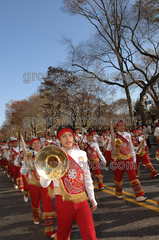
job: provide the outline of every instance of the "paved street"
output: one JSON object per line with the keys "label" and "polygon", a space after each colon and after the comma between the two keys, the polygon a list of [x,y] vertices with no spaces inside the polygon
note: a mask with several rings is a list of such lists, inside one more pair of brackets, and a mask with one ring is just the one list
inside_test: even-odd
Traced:
{"label": "paved street", "polygon": [[[123,183],[123,193],[124,199],[117,199],[114,195],[113,172],[112,170],[106,171],[101,171],[104,176],[105,191],[98,191],[95,183],[95,189],[96,199],[98,203],[98,209],[93,214],[97,236],[98,240],[103,240],[107,239],[112,240],[136,240],[140,239],[145,240],[159,240],[159,208],[156,203],[159,198],[159,177],[152,180],[149,173],[142,165],[140,168],[140,178],[139,178],[148,198],[144,203],[137,203],[135,200],[134,194],[125,171]],[[12,181],[1,170],[0,172],[0,240],[35,240],[33,239],[41,240],[50,239],[46,236],[44,236],[44,226],[43,219],[39,225],[33,225],[30,203],[30,198],[28,203],[23,202],[23,194],[19,191],[14,189]],[[71,236],[71,240],[80,240],[81,238],[78,226],[74,223]],[[154,157],[157,147],[153,147],[150,152],[151,154],[151,160],[155,168],[159,173],[159,162]]]}

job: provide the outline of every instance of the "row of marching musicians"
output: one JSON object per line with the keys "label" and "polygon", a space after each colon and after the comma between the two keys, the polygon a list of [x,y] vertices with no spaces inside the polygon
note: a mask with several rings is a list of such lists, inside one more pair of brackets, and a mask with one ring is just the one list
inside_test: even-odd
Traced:
{"label": "row of marching musicians", "polygon": [[[12,177],[14,182],[14,186],[24,192],[24,200],[27,201],[30,194],[31,199],[31,206],[34,224],[39,224],[41,219],[40,212],[40,202],[42,197],[43,216],[45,227],[45,233],[49,236],[56,239],[61,240],[69,239],[71,232],[73,221],[75,219],[79,227],[83,239],[97,239],[96,236],[91,210],[94,211],[97,207],[97,203],[95,199],[93,183],[91,177],[90,170],[93,171],[98,183],[99,190],[103,190],[103,177],[100,170],[101,164],[99,158],[106,170],[112,160],[114,172],[115,193],[117,198],[122,198],[122,192],[123,172],[126,170],[132,187],[135,193],[137,201],[145,201],[144,192],[142,187],[138,178],[140,157],[153,178],[158,176],[145,150],[146,145],[142,137],[137,136],[141,133],[137,130],[133,130],[134,137],[129,133],[125,132],[125,124],[121,121],[117,123],[117,133],[111,132],[112,138],[109,136],[109,132],[103,132],[102,141],[103,155],[94,136],[94,132],[90,130],[87,135],[87,141],[76,140],[81,138],[80,134],[76,129],[76,134],[71,126],[60,126],[57,132],[56,144],[62,146],[62,150],[67,154],[69,161],[69,167],[64,175],[59,179],[52,180],[47,180],[39,176],[36,169],[32,169],[22,160],[24,154],[16,139],[8,143],[8,148],[5,147],[6,143],[1,141],[1,166],[7,175]],[[39,138],[33,138],[30,144],[26,142],[29,154],[31,144],[32,150],[32,158],[35,159],[36,154],[41,150],[41,142]],[[54,228],[55,216],[57,213],[57,233]],[[90,211],[85,190],[91,202],[92,206]],[[55,215],[52,198],[55,194],[55,203],[56,214]],[[45,145],[52,144],[46,136]],[[113,138],[120,139],[119,144],[113,142]],[[136,155],[135,150],[139,151],[141,147],[140,153]],[[134,163],[138,166],[136,170]],[[81,146],[82,141],[84,146]],[[84,151],[80,150],[82,147]]]}
{"label": "row of marching musicians", "polygon": [[[83,239],[87,240],[89,239],[96,240],[96,234],[92,215],[91,211],[97,210],[97,203],[95,198],[93,182],[91,176],[86,152],[79,149],[79,148],[75,141],[74,129],[70,126],[60,126],[57,133],[58,140],[56,144],[61,146],[61,151],[65,152],[68,159],[68,169],[60,179],[53,179],[53,181],[48,181],[41,177],[38,172],[33,163],[37,154],[43,149],[41,139],[34,137],[31,142],[27,141],[23,144],[23,138],[19,144],[16,138],[9,142],[1,141],[1,145],[0,149],[1,155],[1,168],[8,177],[11,177],[14,182],[14,187],[24,193],[24,201],[27,202],[30,195],[31,201],[31,207],[34,224],[39,224],[41,220],[40,203],[42,198],[43,217],[45,226],[44,232],[50,237],[59,240],[70,239],[70,237],[73,221],[75,219],[79,227]],[[44,142],[45,146],[56,145],[45,136],[46,138]],[[57,214],[57,223],[58,227],[56,232],[54,228],[55,218]],[[55,215],[52,198],[54,194],[55,198],[55,205],[56,213]],[[103,159],[104,165],[106,165],[106,160],[100,151],[99,153]],[[87,200],[89,197],[92,207],[90,208]],[[101,177],[99,173],[98,175],[99,183]],[[32,163],[28,160],[31,155]],[[84,168],[81,167],[81,163],[84,164]],[[92,137],[91,132],[88,138]],[[100,169],[98,171],[100,174]]]}
{"label": "row of marching musicians", "polygon": [[[94,146],[98,143],[102,145],[102,152],[107,162],[106,167],[106,171],[110,165],[114,171],[114,175],[115,193],[116,197],[120,199],[123,198],[122,194],[123,176],[124,170],[126,170],[131,186],[134,191],[136,196],[136,200],[139,202],[145,201],[148,198],[144,196],[144,191],[139,180],[139,175],[140,161],[142,161],[142,165],[147,169],[152,179],[158,177],[158,174],[150,160],[149,155],[149,150],[148,145],[146,140],[148,136],[145,134],[141,125],[139,125],[137,129],[135,129],[131,132],[125,129],[125,124],[122,120],[116,123],[116,131],[114,134],[114,129],[111,123],[110,130],[106,130],[102,131],[101,135],[99,136],[96,131],[92,132],[92,139],[88,139],[90,137],[87,137],[87,142],[84,139],[84,147],[83,149],[87,152],[87,156],[89,161],[99,161],[99,158],[95,159],[91,155],[95,153],[92,148],[96,149],[98,148]],[[94,169],[95,176],[97,180],[99,188],[103,189],[102,175],[100,173],[100,186],[98,176]],[[81,139],[81,137],[78,131],[75,135],[75,138],[78,133],[77,139]],[[101,160],[102,160],[99,153],[98,155]],[[91,148],[87,148],[91,144]],[[81,147],[81,141],[79,145]]]}

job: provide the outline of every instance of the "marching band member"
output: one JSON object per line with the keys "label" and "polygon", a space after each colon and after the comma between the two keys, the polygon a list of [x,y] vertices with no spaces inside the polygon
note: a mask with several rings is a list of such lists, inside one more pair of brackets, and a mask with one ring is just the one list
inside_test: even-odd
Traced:
{"label": "marching band member", "polygon": [[82,145],[83,137],[81,133],[80,135],[80,130],[81,129],[77,128],[75,130],[75,140],[79,147],[81,148],[81,143]]}
{"label": "marching band member", "polygon": [[50,136],[52,137],[52,145],[54,145],[60,147],[60,145],[59,141],[56,136],[57,135]]}
{"label": "marching band member", "polygon": [[51,145],[52,144],[52,140],[50,139],[48,135],[45,135],[45,141],[44,142],[45,146]]}
{"label": "marching band member", "polygon": [[[41,220],[40,211],[40,206],[41,198],[42,198],[43,216],[45,227],[45,231],[43,232],[49,236],[49,237],[53,238],[55,234],[54,226],[55,216],[52,199],[51,198],[48,193],[48,188],[45,188],[41,187],[40,183],[40,179],[37,173],[36,169],[29,169],[29,167],[24,158],[24,161],[21,169],[21,173],[26,176],[27,174],[26,180],[28,184],[28,188],[30,193],[31,201],[31,206],[33,217],[34,224],[39,224]],[[33,161],[34,163],[35,157],[36,155],[41,148],[41,144],[40,139],[36,138],[34,138],[31,142],[32,147],[33,151],[32,155]]]}
{"label": "marching band member", "polygon": [[[143,128],[140,124],[138,127],[138,132],[139,130],[138,136],[144,138],[145,136],[146,147],[145,145],[145,150],[148,155],[149,153],[149,149],[147,141],[148,137],[148,135],[145,131],[145,134]],[[142,163],[143,166],[146,166],[144,165],[146,164]]]}
{"label": "marching band member", "polygon": [[[97,240],[91,211],[87,201],[87,197],[85,192],[85,188],[89,198],[92,204],[92,211],[96,210],[97,206],[95,199],[94,193],[94,189],[91,177],[89,168],[87,164],[87,157],[85,152],[77,149],[73,149],[74,137],[75,139],[74,131],[71,126],[60,126],[57,132],[58,138],[62,146],[63,151],[67,154],[69,161],[69,168],[66,173],[61,179],[57,180],[53,180],[54,187],[55,201],[55,205],[57,217],[57,222],[58,226],[56,235],[55,236],[55,240],[68,240],[70,236],[72,228],[73,220],[75,219],[80,229],[81,234],[83,240]],[[42,186],[44,187],[48,186],[51,182],[50,180],[46,180],[41,177],[40,180]],[[82,169],[81,163],[83,167]]]}
{"label": "marching band member", "polygon": [[93,132],[90,132],[87,136],[87,143],[84,144],[84,151],[86,151],[88,160],[89,160],[91,172],[93,169],[96,178],[97,180],[99,190],[100,190],[104,189],[103,184],[103,176],[100,171],[100,166],[99,159],[101,160],[104,166],[106,165],[106,161],[102,153],[99,148],[98,143],[94,142],[93,141]]}
{"label": "marching band member", "polygon": [[16,138],[15,137],[12,141],[13,148],[12,149],[12,161],[13,163],[12,172],[14,180],[14,186],[17,190],[19,187],[19,190],[23,191],[24,189],[23,183],[22,176],[20,172],[21,167],[20,166],[20,155],[22,152],[22,150],[18,144],[18,142]]}
{"label": "marching band member", "polygon": [[[140,183],[136,176],[136,172],[134,166],[135,163],[136,165],[136,156],[133,145],[131,140],[131,136],[129,133],[125,132],[125,124],[123,121],[119,121],[116,126],[118,131],[116,132],[115,137],[116,138],[121,140],[121,144],[119,147],[119,159],[117,159],[116,162],[114,158],[113,162],[114,174],[114,178],[115,190],[116,188],[115,194],[117,198],[123,198],[122,194],[123,176],[124,170],[126,170],[131,185],[134,191],[136,196],[136,199],[139,203],[140,201],[144,201],[148,198],[144,197],[144,192]],[[107,149],[108,151],[112,151],[114,149],[112,148],[113,144],[112,140],[115,136],[111,136]],[[111,159],[111,153],[109,157],[107,160],[109,163]]]}
{"label": "marching band member", "polygon": [[[24,188],[23,195],[24,193],[24,202],[28,202],[28,199],[30,194],[28,180],[29,182],[28,177],[28,173],[25,175],[22,174],[22,176]],[[31,149],[31,142],[27,140],[25,140],[25,143],[26,151],[30,151],[29,150],[31,151],[32,147]],[[22,160],[23,158],[22,164],[24,164],[24,151],[21,155]]]}
{"label": "marching band member", "polygon": [[5,170],[8,177],[9,177],[11,176],[10,165],[11,158],[10,154],[11,156],[12,146],[12,142],[10,141],[8,141],[7,144],[8,145],[6,149],[6,161]]}
{"label": "marching band member", "polygon": [[99,143],[100,141],[100,139],[99,134],[98,136],[96,129],[94,132],[94,138],[95,142]]}
{"label": "marching band member", "polygon": [[107,151],[107,147],[110,139],[110,131],[108,130],[104,130],[102,133],[101,142],[103,153],[106,159],[107,159],[108,155],[109,155],[109,151]]}
{"label": "marching band member", "polygon": [[[1,150],[0,148],[1,154],[1,169],[4,170],[4,154],[6,147],[6,141],[3,141],[2,139],[1,144]],[[5,174],[5,171],[4,172]]]}
{"label": "marching band member", "polygon": [[139,135],[139,131],[138,130],[134,130],[132,131],[134,136],[132,138],[132,142],[134,146],[135,151],[138,152],[139,150],[139,146],[142,146],[140,147],[141,151],[137,154],[136,155],[136,161],[137,167],[136,172],[136,176],[139,177],[140,160],[141,158],[142,160],[142,161],[145,165],[149,172],[150,172],[151,178],[154,178],[158,176],[157,172],[154,168],[150,160],[148,155],[145,150],[146,144],[145,140],[141,137],[137,136]]}

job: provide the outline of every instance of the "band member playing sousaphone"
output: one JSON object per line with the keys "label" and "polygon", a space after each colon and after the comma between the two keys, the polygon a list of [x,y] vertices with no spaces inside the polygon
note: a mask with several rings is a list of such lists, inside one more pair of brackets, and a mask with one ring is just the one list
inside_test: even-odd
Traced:
{"label": "band member playing sousaphone", "polygon": [[[107,158],[107,162],[110,162],[112,156],[113,165],[114,173],[114,178],[115,190],[116,188],[115,194],[117,198],[123,198],[122,194],[123,174],[125,169],[126,171],[131,185],[134,191],[136,196],[136,200],[140,202],[140,201],[144,201],[148,198],[144,197],[144,192],[140,183],[136,176],[135,168],[134,164],[136,164],[136,157],[133,145],[131,140],[131,136],[129,133],[125,132],[125,124],[123,121],[119,121],[116,125],[117,129],[117,132],[115,133],[115,139],[117,139],[121,140],[121,144],[118,144],[117,150],[112,153],[113,147],[114,147],[111,139],[114,138],[114,136],[111,136],[107,149],[111,153],[109,158]],[[113,156],[115,156],[114,158],[113,160]]]}

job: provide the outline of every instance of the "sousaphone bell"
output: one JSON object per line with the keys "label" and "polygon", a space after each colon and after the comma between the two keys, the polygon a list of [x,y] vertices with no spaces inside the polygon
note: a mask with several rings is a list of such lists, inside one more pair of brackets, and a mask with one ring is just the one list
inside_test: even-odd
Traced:
{"label": "sousaphone bell", "polygon": [[58,147],[53,145],[51,147],[50,145],[41,149],[37,154],[35,158],[35,167],[39,175],[40,176],[47,180],[55,180],[59,179],[63,176],[64,176],[67,171],[69,167],[69,160],[67,155],[62,149]]}

